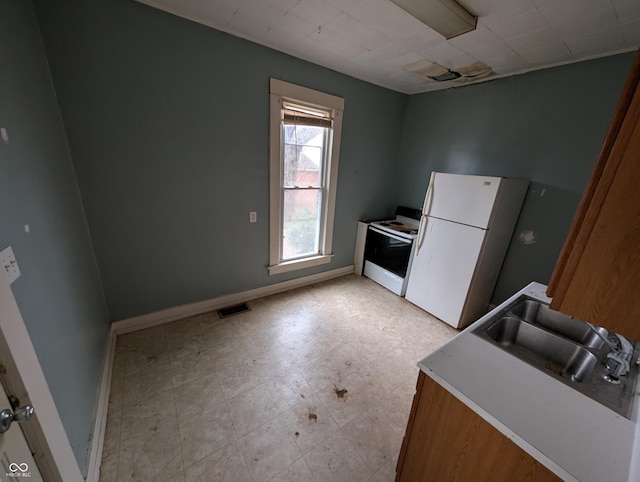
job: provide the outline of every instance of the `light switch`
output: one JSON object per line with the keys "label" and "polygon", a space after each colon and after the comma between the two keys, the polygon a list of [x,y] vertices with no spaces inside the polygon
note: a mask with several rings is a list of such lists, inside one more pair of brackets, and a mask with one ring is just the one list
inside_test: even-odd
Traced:
{"label": "light switch", "polygon": [[257,212],[253,211],[251,212],[250,213],[250,223],[256,223],[257,221]]}
{"label": "light switch", "polygon": [[9,141],[9,137],[6,128],[2,127],[1,129],[0,127],[0,136],[5,143],[8,143]]}

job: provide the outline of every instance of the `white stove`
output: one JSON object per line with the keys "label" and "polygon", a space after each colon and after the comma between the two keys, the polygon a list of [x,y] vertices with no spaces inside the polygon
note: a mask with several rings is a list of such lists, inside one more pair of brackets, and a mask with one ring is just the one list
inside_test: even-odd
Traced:
{"label": "white stove", "polygon": [[371,222],[368,227],[364,258],[365,262],[363,274],[400,296],[404,296],[406,289],[410,269],[415,247],[414,241],[417,235],[421,212],[415,209],[399,206],[396,211],[396,219]]}
{"label": "white stove", "polygon": [[400,215],[398,215],[394,220],[378,221],[370,223],[371,226],[386,232],[410,239],[414,239],[416,238],[419,225],[419,220],[417,220]]}

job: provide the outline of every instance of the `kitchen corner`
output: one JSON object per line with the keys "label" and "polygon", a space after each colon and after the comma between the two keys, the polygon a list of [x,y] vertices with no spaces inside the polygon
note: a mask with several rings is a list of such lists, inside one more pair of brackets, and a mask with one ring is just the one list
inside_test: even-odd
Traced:
{"label": "kitchen corner", "polygon": [[[633,396],[633,409],[629,420],[511,354],[473,332],[522,295],[548,303],[544,285],[532,283],[473,324],[445,345],[418,363],[422,371],[509,439],[561,479],[587,482],[640,480],[640,439],[638,399],[640,395],[637,382]],[[492,450],[487,447],[488,457]]]}

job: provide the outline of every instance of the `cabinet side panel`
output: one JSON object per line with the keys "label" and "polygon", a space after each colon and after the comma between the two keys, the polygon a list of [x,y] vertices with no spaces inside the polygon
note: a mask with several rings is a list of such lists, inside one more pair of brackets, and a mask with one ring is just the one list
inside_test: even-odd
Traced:
{"label": "cabinet side panel", "polygon": [[620,333],[634,340],[640,340],[640,305],[637,301],[637,292],[640,285],[640,249],[637,244],[640,237],[640,164],[637,159],[640,148],[640,89],[636,94],[623,128],[627,131],[624,137],[620,137],[611,154],[611,158],[618,167],[579,260],[560,307],[561,311]]}
{"label": "cabinet side panel", "polygon": [[502,482],[523,481],[536,482],[559,481],[558,477],[534,459],[451,394],[429,377],[425,376],[422,388],[411,428],[407,432],[406,450],[401,455],[405,460],[397,466],[402,469],[398,472],[397,482],[434,482],[447,481]]}
{"label": "cabinet side panel", "polygon": [[396,481],[400,480],[404,462],[406,458],[406,453],[408,448],[408,444],[411,437],[411,432],[414,424],[416,413],[420,400],[422,389],[426,375],[420,370],[416,385],[416,393],[415,393],[406,429],[396,467]]}

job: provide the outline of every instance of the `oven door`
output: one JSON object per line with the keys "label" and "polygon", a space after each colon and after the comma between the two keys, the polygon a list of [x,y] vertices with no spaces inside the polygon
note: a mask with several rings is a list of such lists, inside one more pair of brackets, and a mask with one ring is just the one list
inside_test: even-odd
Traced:
{"label": "oven door", "polygon": [[369,225],[365,247],[365,255],[364,259],[373,263],[388,271],[393,273],[402,278],[406,276],[412,249],[413,240],[404,238],[390,233],[385,232]]}

